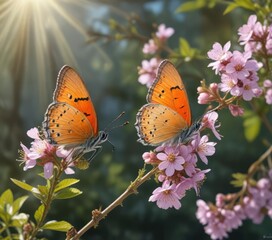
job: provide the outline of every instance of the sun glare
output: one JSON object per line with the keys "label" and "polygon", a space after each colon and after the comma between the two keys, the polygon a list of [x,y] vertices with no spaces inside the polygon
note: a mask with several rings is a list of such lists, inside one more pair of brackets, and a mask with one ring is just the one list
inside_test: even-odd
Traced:
{"label": "sun glare", "polygon": [[71,0],[6,0],[0,2],[0,27],[1,31],[0,38],[0,47],[1,51],[0,58],[0,67],[6,69],[16,69],[17,75],[11,74],[13,78],[23,78],[25,71],[36,72],[40,93],[39,95],[41,100],[45,99],[48,84],[46,82],[50,77],[48,70],[54,62],[64,62],[76,65],[76,61],[71,46],[71,42],[80,41],[84,43],[88,37],[86,31],[87,27],[77,18],[82,16],[81,12],[83,12],[86,6],[92,3],[82,0],[75,1]]}

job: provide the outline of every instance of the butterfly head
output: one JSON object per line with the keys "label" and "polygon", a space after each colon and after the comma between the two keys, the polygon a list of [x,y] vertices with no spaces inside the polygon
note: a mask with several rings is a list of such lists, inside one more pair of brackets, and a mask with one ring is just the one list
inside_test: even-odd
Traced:
{"label": "butterfly head", "polygon": [[102,143],[103,143],[108,140],[108,133],[104,131],[99,131],[97,136],[95,137],[90,138],[81,146],[79,147],[84,148],[84,152],[88,152],[92,151],[97,148],[100,148]]}

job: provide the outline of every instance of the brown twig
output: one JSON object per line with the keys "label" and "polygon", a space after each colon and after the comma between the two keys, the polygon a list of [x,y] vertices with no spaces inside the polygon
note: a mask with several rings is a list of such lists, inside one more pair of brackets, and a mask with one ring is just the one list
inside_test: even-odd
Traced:
{"label": "brown twig", "polygon": [[[92,218],[90,222],[89,222],[81,229],[75,234],[71,240],[76,240],[80,238],[86,231],[93,227],[96,227],[100,221],[106,217],[110,212],[118,206],[122,205],[123,201],[129,196],[132,194],[136,194],[137,192],[138,187],[144,183],[145,181],[149,180],[152,175],[154,175],[157,170],[157,167],[155,167],[143,176],[142,172],[140,171],[138,176],[123,193],[106,208],[102,211],[101,211],[97,209],[93,211],[92,212],[93,217]],[[66,240],[68,240],[67,237]]]}

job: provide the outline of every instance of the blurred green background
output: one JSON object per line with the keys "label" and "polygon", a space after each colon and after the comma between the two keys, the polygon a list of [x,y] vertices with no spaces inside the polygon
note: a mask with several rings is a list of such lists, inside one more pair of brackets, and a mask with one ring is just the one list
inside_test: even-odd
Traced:
{"label": "blurred green background", "polygon": [[[47,106],[51,101],[58,71],[65,64],[72,66],[81,74],[91,94],[98,116],[101,130],[122,111],[127,112],[121,121],[129,120],[130,124],[112,131],[109,138],[117,150],[113,152],[110,144],[106,143],[102,151],[91,164],[90,168],[84,171],[76,170],[75,177],[81,180],[76,186],[83,191],[82,195],[70,200],[54,202],[48,218],[69,221],[78,229],[89,221],[93,209],[108,206],[115,198],[119,196],[136,176],[143,165],[142,154],[150,149],[137,142],[137,135],[134,126],[137,111],[146,101],[147,88],[138,83],[137,68],[146,57],[142,53],[143,42],[134,39],[118,41],[98,37],[94,42],[94,31],[110,35],[109,20],[113,19],[120,24],[127,25],[132,16],[138,16],[142,23],[142,33],[147,39],[151,37],[152,24],[164,24],[175,29],[175,35],[169,39],[169,46],[174,49],[178,47],[179,37],[186,38],[192,46],[200,49],[203,53],[207,52],[215,41],[224,43],[230,40],[237,43],[237,28],[246,22],[250,13],[236,9],[232,14],[223,16],[223,8],[206,9],[184,14],[174,13],[182,0],[159,0],[153,1],[109,0],[97,1],[77,0],[5,0],[0,2],[0,68],[0,160],[0,193],[10,187],[17,197],[25,193],[11,183],[10,177],[24,180],[34,185],[42,182],[36,175],[38,168],[24,172],[17,160],[20,141],[29,146],[30,141],[25,132],[32,127],[41,125]],[[98,228],[89,230],[82,238],[95,240],[106,239],[154,240],[169,239],[209,239],[195,216],[197,198],[192,190],[182,201],[182,207],[179,211],[158,209],[156,204],[148,202],[148,198],[156,187],[155,181],[149,181],[139,188],[139,193],[128,198],[122,206],[114,210],[105,220],[101,221]],[[202,169],[212,168],[206,181],[202,186],[200,198],[213,203],[217,192],[225,193],[236,191],[229,183],[233,172],[245,172],[251,163],[265,151],[259,138],[249,144],[244,139],[242,119],[234,118],[225,110],[220,113],[221,128],[220,133],[225,137],[217,144],[215,156],[209,158],[209,166],[200,165]],[[183,64],[179,70],[187,87],[194,118],[203,114],[205,107],[197,105],[197,96],[196,89],[202,79],[212,82],[219,80],[208,67],[208,59]],[[262,225],[254,225],[249,221],[245,221],[243,226],[230,234],[230,239],[262,239],[263,235],[271,234],[271,223],[266,219]],[[22,209],[32,215],[39,203],[31,196]],[[48,239],[64,239],[64,234],[52,233],[44,233]]]}

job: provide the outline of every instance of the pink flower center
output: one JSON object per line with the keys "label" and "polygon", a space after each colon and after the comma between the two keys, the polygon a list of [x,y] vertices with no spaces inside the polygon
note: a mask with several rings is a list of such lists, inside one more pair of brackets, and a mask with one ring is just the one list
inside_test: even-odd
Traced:
{"label": "pink flower center", "polygon": [[168,155],[167,160],[170,162],[174,162],[176,158],[175,154],[172,153]]}
{"label": "pink flower center", "polygon": [[235,69],[237,72],[242,70],[243,68],[243,66],[239,64],[235,66]]}
{"label": "pink flower center", "polygon": [[166,195],[170,194],[171,191],[169,190],[164,190],[163,194],[164,193]]}
{"label": "pink flower center", "polygon": [[250,90],[251,89],[249,85],[245,85],[244,88],[244,90]]}

